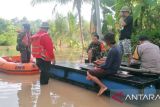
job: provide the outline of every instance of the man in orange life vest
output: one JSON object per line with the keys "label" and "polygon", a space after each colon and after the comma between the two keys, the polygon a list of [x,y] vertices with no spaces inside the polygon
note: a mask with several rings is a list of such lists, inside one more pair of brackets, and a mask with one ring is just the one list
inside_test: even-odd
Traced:
{"label": "man in orange life vest", "polygon": [[53,43],[51,39],[51,38],[48,33],[49,25],[47,22],[43,22],[41,26],[39,31],[34,35],[33,35],[31,39],[32,41],[32,53],[33,57],[37,58],[36,59],[36,63],[37,65],[41,71],[40,78],[40,84],[43,85],[48,84],[49,78],[49,72],[51,64],[55,64],[54,48]]}

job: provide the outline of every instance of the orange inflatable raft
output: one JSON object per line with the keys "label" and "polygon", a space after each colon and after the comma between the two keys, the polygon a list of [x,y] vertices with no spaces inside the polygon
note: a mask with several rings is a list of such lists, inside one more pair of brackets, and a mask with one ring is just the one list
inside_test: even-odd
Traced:
{"label": "orange inflatable raft", "polygon": [[30,61],[30,63],[20,63],[20,56],[13,56],[11,57],[0,57],[0,71],[3,72],[10,74],[14,74],[27,75],[38,74],[39,72],[39,70],[35,63],[32,62],[34,61]]}

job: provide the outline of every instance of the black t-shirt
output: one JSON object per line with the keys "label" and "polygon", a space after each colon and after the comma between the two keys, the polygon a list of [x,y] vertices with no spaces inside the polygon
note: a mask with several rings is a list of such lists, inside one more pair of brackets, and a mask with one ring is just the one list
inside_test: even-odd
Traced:
{"label": "black t-shirt", "polygon": [[131,39],[131,37],[133,26],[133,17],[131,16],[129,16],[125,19],[124,20],[126,24],[126,26],[123,26],[125,27],[121,30],[120,35],[120,40],[127,39]]}

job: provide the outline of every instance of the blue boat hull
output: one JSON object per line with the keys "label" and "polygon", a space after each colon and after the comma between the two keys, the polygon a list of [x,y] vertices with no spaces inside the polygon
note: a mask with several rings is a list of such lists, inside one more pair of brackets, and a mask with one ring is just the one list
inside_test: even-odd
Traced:
{"label": "blue boat hull", "polygon": [[[111,77],[107,77],[104,79],[102,79],[102,81],[108,88],[111,92],[121,92],[125,95],[132,94],[155,94],[156,92],[156,90],[155,83],[160,80],[157,78],[146,77],[144,78],[136,76],[129,77],[117,76],[113,76]],[[86,80],[86,70],[82,70],[79,66],[79,68],[70,67],[66,67],[62,65],[55,65],[54,67],[53,65],[50,71],[51,77],[56,78],[58,78],[64,81],[73,83],[79,85],[86,87],[84,88],[89,88],[97,90],[97,87],[93,82]]]}

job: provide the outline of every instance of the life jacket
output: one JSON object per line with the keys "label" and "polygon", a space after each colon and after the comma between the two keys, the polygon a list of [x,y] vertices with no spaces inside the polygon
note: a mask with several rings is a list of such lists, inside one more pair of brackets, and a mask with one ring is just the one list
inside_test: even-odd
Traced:
{"label": "life jacket", "polygon": [[31,40],[32,42],[31,41],[32,47],[32,53],[33,57],[37,58],[41,58],[46,61],[50,61],[51,59],[48,54],[46,50],[47,49],[43,49],[45,48],[41,45],[40,41],[41,43],[41,38],[46,35],[48,35],[48,33],[44,33],[40,35],[37,34],[33,35]]}

